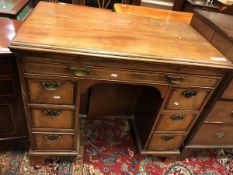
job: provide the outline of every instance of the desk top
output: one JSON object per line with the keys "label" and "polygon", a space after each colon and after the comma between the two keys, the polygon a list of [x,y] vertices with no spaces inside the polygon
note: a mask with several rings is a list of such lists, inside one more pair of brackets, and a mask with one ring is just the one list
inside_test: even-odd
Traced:
{"label": "desk top", "polygon": [[154,8],[145,7],[132,5],[122,4],[115,3],[114,6],[114,8],[117,13],[121,13],[126,14],[140,16],[149,17],[157,19],[162,19],[164,20],[178,22],[190,24],[193,14],[192,13],[182,12],[173,11]]}
{"label": "desk top", "polygon": [[11,48],[62,53],[89,55],[99,56],[112,59],[131,60],[138,60],[146,62],[153,62],[204,66],[209,67],[217,67],[232,68],[232,64],[218,51],[207,41],[193,29],[190,25],[137,16],[119,14],[104,10],[82,6],[78,6],[67,4],[58,4],[41,2],[23,24],[16,36],[11,44]]}
{"label": "desk top", "polygon": [[22,22],[16,20],[8,19],[0,19],[0,50],[0,54],[11,54],[10,50],[9,50],[8,46],[11,40],[12,40],[20,26],[21,26]]}

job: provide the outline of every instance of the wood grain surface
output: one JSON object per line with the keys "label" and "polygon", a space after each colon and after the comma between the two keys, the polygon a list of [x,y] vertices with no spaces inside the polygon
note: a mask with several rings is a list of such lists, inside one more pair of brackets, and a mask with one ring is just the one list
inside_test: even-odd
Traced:
{"label": "wood grain surface", "polygon": [[133,15],[140,16],[149,17],[157,19],[162,19],[168,21],[172,21],[176,22],[185,23],[189,24],[193,15],[192,13],[183,12],[179,12],[170,10],[166,10],[162,9],[145,7],[132,5],[121,4],[115,3],[114,6],[115,11],[118,13]]}

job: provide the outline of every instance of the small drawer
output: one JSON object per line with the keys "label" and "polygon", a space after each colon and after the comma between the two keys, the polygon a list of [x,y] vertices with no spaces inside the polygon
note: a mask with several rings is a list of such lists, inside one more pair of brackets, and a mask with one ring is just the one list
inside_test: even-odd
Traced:
{"label": "small drawer", "polygon": [[153,134],[152,138],[148,146],[148,150],[154,151],[159,150],[174,150],[179,148],[183,141],[184,137],[184,135],[165,134]]}
{"label": "small drawer", "polygon": [[[51,62],[39,62],[41,63],[35,62],[30,62],[26,61],[25,63],[24,61],[24,73],[40,74],[49,75],[55,75],[60,76],[58,75],[65,76],[74,76],[72,70],[70,70],[70,65],[66,64],[55,63]],[[38,59],[40,59],[39,57]],[[78,66],[80,66],[79,64]]]}
{"label": "small drawer", "polygon": [[132,70],[128,70],[120,69],[122,70],[112,68],[98,67],[88,66],[76,64],[72,66],[68,64],[42,63],[27,62],[23,64],[25,73],[32,73],[50,75],[65,76],[81,78],[101,79],[105,80],[126,81],[156,83],[161,83],[179,85],[177,84],[186,85],[200,86],[209,87],[215,87],[217,83],[219,78],[215,77],[210,77],[193,75],[181,74],[170,73],[158,72],[138,71]]}
{"label": "small drawer", "polygon": [[231,82],[230,82],[222,95],[222,98],[228,99],[232,99],[233,101],[233,80],[232,78]]}
{"label": "small drawer", "polygon": [[73,129],[74,127],[74,111],[70,110],[56,109],[51,109],[45,108],[47,109],[31,109],[32,123],[32,127],[37,128],[50,128],[67,129]]}
{"label": "small drawer", "polygon": [[163,114],[161,115],[155,130],[160,131],[187,131],[192,123],[193,119],[194,121],[195,115],[193,114],[180,114],[176,113],[178,114]]}
{"label": "small drawer", "polygon": [[211,110],[206,119],[206,121],[211,122],[217,122],[232,123],[233,125],[233,102],[227,101],[217,101]]}
{"label": "small drawer", "polygon": [[228,51],[232,48],[233,45],[230,39],[231,38],[226,37],[221,34],[217,32],[216,31],[211,39],[210,43],[215,46],[215,49],[216,47],[219,51],[225,55],[226,55]]}
{"label": "small drawer", "polygon": [[38,150],[73,150],[73,135],[69,134],[64,134],[56,133],[50,134],[52,133],[47,134],[43,133],[44,134],[38,133],[37,134],[33,134],[35,142],[35,149]]}
{"label": "small drawer", "polygon": [[233,125],[215,124],[207,124],[203,123],[201,127],[200,127],[198,131],[193,138],[191,142],[191,145],[217,145],[221,146],[228,145],[233,145],[232,133],[233,131]]}
{"label": "small drawer", "polygon": [[74,84],[70,81],[49,80],[39,80],[32,79],[28,80],[29,91],[30,97],[30,101],[33,103],[41,103],[50,104],[48,103],[55,104],[65,104],[70,105],[74,103],[74,98],[73,100],[74,92]]}
{"label": "small drawer", "polygon": [[209,92],[208,90],[191,88],[189,89],[173,88],[171,91],[171,93],[167,103],[165,109],[174,110],[178,109],[187,110],[194,110],[198,111],[203,105],[205,101],[205,100],[208,96]]}

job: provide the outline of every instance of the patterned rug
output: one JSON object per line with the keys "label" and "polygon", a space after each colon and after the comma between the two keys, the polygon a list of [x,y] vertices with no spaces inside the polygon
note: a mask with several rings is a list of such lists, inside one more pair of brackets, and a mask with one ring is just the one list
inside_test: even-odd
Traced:
{"label": "patterned rug", "polygon": [[41,161],[41,163],[34,163],[29,161],[28,154],[24,152],[6,152],[0,154],[0,174],[3,175],[106,175],[184,175],[233,175],[233,157],[232,150],[220,150],[212,152],[203,151],[196,153],[190,158],[183,161],[178,161],[174,163],[164,163],[153,157],[140,155],[137,150],[132,138],[128,122],[124,120],[114,120],[108,119],[106,120],[82,120],[81,126],[83,126],[82,139],[84,155],[83,157],[69,158],[54,158],[52,157]]}

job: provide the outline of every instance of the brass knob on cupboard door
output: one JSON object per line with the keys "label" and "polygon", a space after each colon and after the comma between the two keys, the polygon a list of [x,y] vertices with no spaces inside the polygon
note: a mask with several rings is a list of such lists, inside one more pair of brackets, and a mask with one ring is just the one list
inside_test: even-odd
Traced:
{"label": "brass knob on cupboard door", "polygon": [[79,67],[71,66],[70,65],[69,70],[73,71],[73,74],[77,77],[84,77],[90,74],[91,68],[92,67]]}
{"label": "brass knob on cupboard door", "polygon": [[231,113],[231,117],[233,117],[233,111],[231,111],[230,115]]}
{"label": "brass knob on cupboard door", "polygon": [[60,139],[62,137],[59,135],[46,135],[45,138],[46,140],[53,141]]}
{"label": "brass knob on cupboard door", "polygon": [[177,75],[166,75],[165,78],[170,84],[176,84],[174,85],[178,84],[181,84],[183,82],[184,78],[184,77]]}
{"label": "brass knob on cupboard door", "polygon": [[48,116],[49,117],[54,118],[58,117],[61,113],[61,110],[52,110],[44,109],[41,111],[44,116]]}
{"label": "brass knob on cupboard door", "polygon": [[43,81],[41,82],[41,86],[42,86],[47,90],[52,90],[50,91],[55,90],[61,86],[61,83],[58,81],[50,81],[52,82],[48,81]]}

